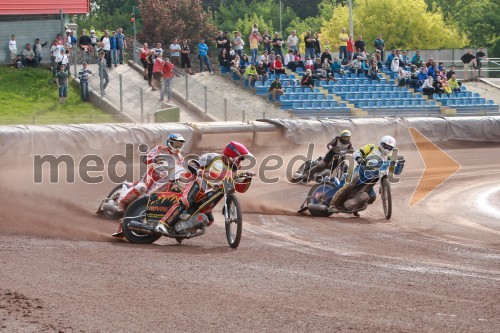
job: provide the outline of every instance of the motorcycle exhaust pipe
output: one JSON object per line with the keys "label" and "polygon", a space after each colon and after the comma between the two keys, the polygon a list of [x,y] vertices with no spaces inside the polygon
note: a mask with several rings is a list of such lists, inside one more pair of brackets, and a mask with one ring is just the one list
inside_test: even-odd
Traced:
{"label": "motorcycle exhaust pipe", "polygon": [[131,221],[127,223],[129,229],[135,231],[146,231],[153,232],[155,228],[154,226],[136,221]]}
{"label": "motorcycle exhaust pipe", "polygon": [[326,205],[318,204],[313,204],[311,203],[307,205],[308,210],[311,211],[318,212],[322,212],[326,213],[328,212],[328,208]]}
{"label": "motorcycle exhaust pipe", "polygon": [[114,202],[115,201],[108,201],[103,204],[101,209],[107,211],[114,213],[117,213],[118,207]]}

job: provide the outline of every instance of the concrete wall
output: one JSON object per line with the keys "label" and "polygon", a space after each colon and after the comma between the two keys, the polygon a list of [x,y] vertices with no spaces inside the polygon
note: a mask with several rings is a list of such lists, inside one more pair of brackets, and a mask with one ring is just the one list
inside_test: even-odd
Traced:
{"label": "concrete wall", "polygon": [[26,43],[34,44],[36,37],[40,39],[41,43],[49,42],[46,46],[42,48],[43,54],[42,64],[50,64],[50,56],[49,52],[52,41],[56,38],[57,34],[62,33],[67,20],[63,14],[63,22],[60,15],[30,15],[28,16],[0,16],[0,65],[10,64],[10,52],[8,46],[9,41],[12,34],[16,35],[18,54],[21,54],[25,47]]}

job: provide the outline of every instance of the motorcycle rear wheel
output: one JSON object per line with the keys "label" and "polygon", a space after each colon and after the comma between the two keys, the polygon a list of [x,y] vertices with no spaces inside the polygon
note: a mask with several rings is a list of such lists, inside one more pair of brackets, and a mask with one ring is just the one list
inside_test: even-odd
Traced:
{"label": "motorcycle rear wheel", "polygon": [[[155,233],[149,233],[146,231],[142,232],[129,229],[126,220],[122,220],[122,229],[125,237],[130,243],[150,244],[154,242],[159,239],[162,235]],[[139,216],[145,213],[148,200],[148,197],[143,197],[136,200],[129,205],[124,214],[124,217],[128,217]]]}
{"label": "motorcycle rear wheel", "polygon": [[[116,212],[112,212],[104,210],[102,210],[102,215],[107,219],[117,220],[118,219],[122,216],[122,213]],[[122,184],[118,185],[108,194],[107,198],[112,198],[117,195],[119,196],[122,189]]]}
{"label": "motorcycle rear wheel", "polygon": [[[227,197],[226,206],[227,204],[228,214],[229,220],[225,221],[226,236],[228,243],[231,248],[237,248],[240,242],[242,233],[242,214],[241,207],[239,201],[236,196],[230,193]],[[224,209],[223,212],[224,215]]]}
{"label": "motorcycle rear wheel", "polygon": [[390,184],[386,176],[381,179],[380,192],[383,206],[384,212],[386,219],[390,219],[392,214],[392,198]]}
{"label": "motorcycle rear wheel", "polygon": [[[325,194],[334,188],[333,185],[326,183],[321,183],[313,186],[308,193],[306,201],[306,205],[311,203],[316,204],[326,204],[325,199]],[[333,213],[321,211],[322,212],[314,211],[310,211],[312,216],[321,217],[330,217]]]}

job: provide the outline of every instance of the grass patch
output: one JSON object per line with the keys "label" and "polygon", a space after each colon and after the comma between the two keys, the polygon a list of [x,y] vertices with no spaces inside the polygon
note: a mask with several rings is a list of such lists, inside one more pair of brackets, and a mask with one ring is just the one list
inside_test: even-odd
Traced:
{"label": "grass patch", "polygon": [[52,77],[52,72],[46,68],[25,68],[21,70],[7,66],[0,66],[0,125],[23,124],[66,124],[87,123],[120,122],[118,118],[105,112],[99,108],[87,102],[83,102],[80,97],[80,92],[70,81],[68,95],[65,105],[59,104],[58,87]]}

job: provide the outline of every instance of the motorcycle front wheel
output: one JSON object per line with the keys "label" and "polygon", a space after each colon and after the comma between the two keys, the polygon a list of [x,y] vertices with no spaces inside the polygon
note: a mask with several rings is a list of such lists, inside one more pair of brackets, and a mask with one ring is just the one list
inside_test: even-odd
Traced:
{"label": "motorcycle front wheel", "polygon": [[390,219],[392,214],[392,200],[390,184],[386,176],[381,179],[380,192],[383,206],[384,212],[386,219]]}
{"label": "motorcycle front wheel", "polygon": [[[238,198],[232,194],[228,194],[226,202],[226,207],[228,214],[228,218],[225,222],[226,235],[228,243],[231,248],[237,248],[240,242],[242,233],[242,213],[240,204]],[[224,209],[223,214],[224,216]]]}
{"label": "motorcycle front wheel", "polygon": [[[122,213],[114,212],[103,210],[102,211],[102,215],[107,219],[117,220],[118,219],[122,216]],[[117,197],[118,198],[122,189],[122,184],[118,185],[108,194],[107,198],[113,198]]]}
{"label": "motorcycle front wheel", "polygon": [[[310,204],[310,203],[314,204],[318,204],[329,205],[326,197],[327,193],[334,189],[334,186],[328,183],[321,183],[313,186],[310,190],[307,197],[306,201],[306,205]],[[310,211],[312,216],[323,217],[328,217],[334,214],[327,211]]]}
{"label": "motorcycle front wheel", "polygon": [[[291,177],[290,182],[295,184],[301,182],[303,179],[303,175],[309,171],[311,164],[311,163],[306,162],[302,164],[297,171],[292,174],[292,179]],[[296,176],[296,174],[300,174],[302,176],[298,177]]]}
{"label": "motorcycle front wheel", "polygon": [[[162,235],[155,233],[150,233],[146,231],[143,232],[129,229],[127,220],[123,219],[122,222],[122,229],[125,237],[130,243],[150,244],[154,242],[159,239]],[[136,200],[129,205],[124,214],[124,218],[129,217],[141,216],[141,215],[145,214],[148,200],[148,197],[143,197]]]}

